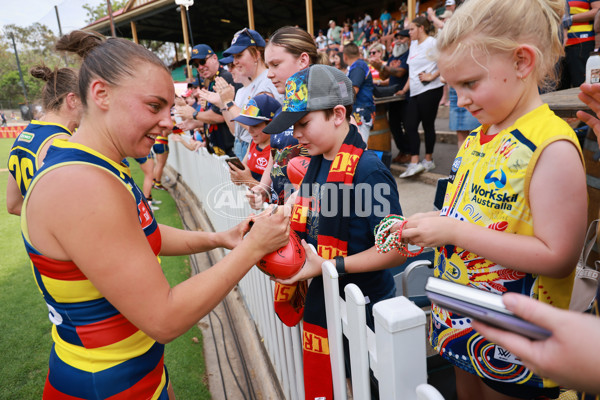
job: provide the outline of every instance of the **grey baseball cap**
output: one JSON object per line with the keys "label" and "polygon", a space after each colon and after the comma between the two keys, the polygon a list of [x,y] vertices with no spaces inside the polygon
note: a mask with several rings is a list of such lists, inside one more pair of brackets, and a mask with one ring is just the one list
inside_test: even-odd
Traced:
{"label": "grey baseball cap", "polygon": [[353,90],[351,81],[346,75],[335,67],[319,64],[315,64],[292,75],[286,82],[285,98],[281,112],[264,128],[263,133],[275,134],[285,131],[310,112],[322,110],[331,109],[338,105],[344,106],[353,104]]}

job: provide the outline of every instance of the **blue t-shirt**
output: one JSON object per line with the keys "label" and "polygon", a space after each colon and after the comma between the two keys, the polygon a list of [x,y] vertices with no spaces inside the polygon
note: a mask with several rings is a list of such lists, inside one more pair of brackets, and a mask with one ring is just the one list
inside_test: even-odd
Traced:
{"label": "blue t-shirt", "polygon": [[359,89],[356,95],[353,107],[353,111],[365,116],[369,115],[376,110],[373,99],[373,88],[374,90],[373,79],[368,65],[363,59],[358,59],[348,68],[348,76],[354,87],[358,87]]}
{"label": "blue t-shirt", "polygon": [[[374,228],[384,217],[390,214],[402,215],[396,183],[388,168],[384,165],[373,151],[366,150],[360,159],[354,177],[354,190],[349,192],[349,199],[350,221],[348,243],[348,255],[357,254],[372,247],[375,243]],[[365,296],[369,296],[374,302],[394,289],[395,285],[389,269],[371,272],[348,274],[340,279],[344,286],[349,283],[355,283],[361,290]],[[319,214],[309,212],[307,219],[307,234],[306,241],[317,248],[317,242]],[[323,159],[316,178],[316,183],[323,185],[326,181],[332,161]],[[317,209],[326,210],[337,206],[337,200],[333,199],[329,203],[324,193]]]}

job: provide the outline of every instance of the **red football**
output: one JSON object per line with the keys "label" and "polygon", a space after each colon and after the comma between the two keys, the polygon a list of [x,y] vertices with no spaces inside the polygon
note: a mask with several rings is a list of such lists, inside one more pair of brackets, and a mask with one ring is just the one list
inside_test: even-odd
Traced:
{"label": "red football", "polygon": [[291,277],[297,273],[302,267],[306,259],[305,251],[301,243],[301,239],[296,232],[292,230],[290,233],[290,238],[288,244],[282,247],[276,251],[266,255],[259,261],[257,265],[262,272],[272,277],[280,279],[286,279]]}
{"label": "red football", "polygon": [[299,156],[293,158],[288,162],[287,167],[287,172],[288,178],[293,185],[298,186],[301,182],[303,178],[306,173],[308,166],[310,162],[310,157]]}

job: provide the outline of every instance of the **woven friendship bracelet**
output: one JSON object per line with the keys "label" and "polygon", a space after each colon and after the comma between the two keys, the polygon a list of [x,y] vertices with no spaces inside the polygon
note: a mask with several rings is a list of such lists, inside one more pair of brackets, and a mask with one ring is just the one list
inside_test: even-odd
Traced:
{"label": "woven friendship bracelet", "polygon": [[[376,250],[380,253],[386,253],[395,248],[402,256],[411,257],[418,255],[423,251],[422,247],[418,250],[414,252],[408,249],[407,245],[403,244],[401,240],[403,228],[407,221],[402,216],[391,214],[381,220],[374,230]],[[397,231],[390,233],[391,227],[400,221],[401,225]]]}

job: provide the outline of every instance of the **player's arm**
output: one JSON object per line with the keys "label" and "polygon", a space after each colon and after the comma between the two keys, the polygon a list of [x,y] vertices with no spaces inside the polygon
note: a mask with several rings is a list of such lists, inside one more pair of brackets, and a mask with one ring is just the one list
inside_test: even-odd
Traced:
{"label": "player's arm", "polygon": [[[274,251],[288,242],[289,222],[282,214],[268,215],[258,219],[245,239],[222,260],[210,268],[171,288],[140,226],[135,203],[130,193],[121,183],[104,171],[88,166],[68,167],[69,171],[54,171],[40,180],[28,206],[30,234],[33,244],[45,254],[53,258],[73,261],[106,299],[136,326],[161,343],[169,342],[186,331],[218,304],[243,276],[264,254]],[[173,241],[185,237],[165,228],[165,247],[171,247]],[[55,207],[54,204],[68,204],[70,207]],[[108,202],[113,206],[108,208],[101,206]],[[73,180],[78,182],[77,189],[73,188]]]}
{"label": "player's arm", "polygon": [[246,220],[226,231],[215,232],[189,231],[175,228],[165,225],[159,224],[162,240],[160,255],[168,256],[185,255],[198,253],[208,251],[219,247],[232,249],[238,245],[243,239],[244,235],[248,232],[249,228],[248,221]]}
{"label": "player's arm", "polygon": [[582,13],[571,15],[573,23],[592,21],[594,20],[596,14],[600,8],[600,1],[592,1],[591,4],[591,9]]}

